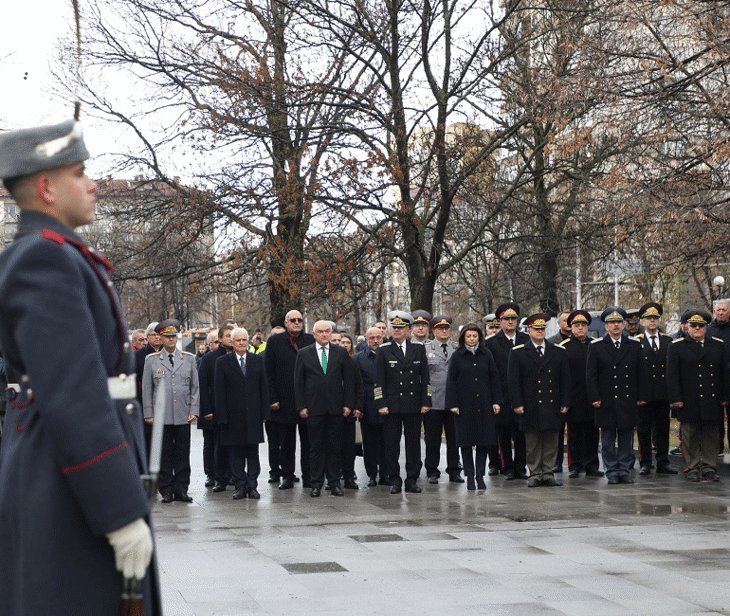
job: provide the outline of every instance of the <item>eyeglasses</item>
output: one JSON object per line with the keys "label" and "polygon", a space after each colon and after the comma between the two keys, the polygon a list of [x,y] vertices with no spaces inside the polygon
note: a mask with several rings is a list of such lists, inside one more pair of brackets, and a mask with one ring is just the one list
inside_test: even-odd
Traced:
{"label": "eyeglasses", "polygon": [[707,325],[695,323],[691,323],[690,322],[689,327],[694,328],[703,328]]}
{"label": "eyeglasses", "polygon": [[304,319],[300,318],[291,318],[290,317],[289,322],[296,323],[302,323]]}

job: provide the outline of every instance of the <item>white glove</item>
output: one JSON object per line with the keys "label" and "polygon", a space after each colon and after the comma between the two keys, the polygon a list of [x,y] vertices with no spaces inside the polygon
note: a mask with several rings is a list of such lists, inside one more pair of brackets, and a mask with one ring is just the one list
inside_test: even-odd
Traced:
{"label": "white glove", "polygon": [[106,536],[115,553],[116,569],[123,573],[124,577],[128,579],[135,578],[139,580],[143,580],[147,568],[150,562],[153,550],[152,536],[149,526],[141,517],[114,531],[108,532]]}

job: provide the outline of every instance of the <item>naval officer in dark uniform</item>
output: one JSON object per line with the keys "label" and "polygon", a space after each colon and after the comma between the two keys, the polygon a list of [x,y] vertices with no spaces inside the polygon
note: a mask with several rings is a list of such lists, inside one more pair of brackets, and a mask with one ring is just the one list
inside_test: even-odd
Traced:
{"label": "naval officer in dark uniform", "polygon": [[161,614],[156,568],[150,561],[154,547],[149,522],[150,505],[139,475],[147,472],[141,423],[128,331],[121,304],[110,279],[111,265],[93,251],[73,230],[94,221],[96,183],[86,176],[84,161],[88,158],[79,123],[68,121],[57,125],[0,133],[0,177],[22,211],[14,243],[0,255],[0,346],[11,373],[22,375],[7,410],[7,425],[0,454],[0,610],[6,616],[104,614],[118,614],[124,577],[141,579],[147,616]]}
{"label": "naval officer in dark uniform", "polygon": [[406,464],[405,491],[415,493],[422,491],[417,482],[422,465],[420,439],[422,414],[428,412],[431,404],[431,395],[428,364],[425,348],[422,344],[415,344],[406,339],[412,320],[411,315],[402,311],[393,311],[390,320],[392,340],[381,345],[377,351],[377,373],[374,399],[380,414],[385,416],[384,427],[385,455],[392,495],[402,492],[402,483],[399,461],[401,434],[405,436]]}

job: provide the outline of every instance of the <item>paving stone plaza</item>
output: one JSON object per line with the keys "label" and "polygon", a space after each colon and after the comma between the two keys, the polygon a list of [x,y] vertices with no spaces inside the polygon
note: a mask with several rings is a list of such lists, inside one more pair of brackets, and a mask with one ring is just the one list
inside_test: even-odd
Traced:
{"label": "paving stone plaza", "polygon": [[[730,471],[722,465],[720,483],[689,483],[681,475],[637,476],[633,485],[608,486],[603,478],[570,479],[563,473],[564,486],[527,489],[525,481],[506,482],[500,477],[487,478],[487,491],[468,492],[464,484],[451,484],[443,476],[439,485],[429,485],[422,476],[423,493],[390,495],[387,486],[346,491],[342,498],[325,493],[315,500],[298,483],[293,490],[281,491],[267,484],[266,447],[261,446],[262,473],[261,500],[232,500],[232,488],[217,494],[204,487],[201,432],[193,429],[191,494],[195,503],[154,504],[165,616],[238,616],[248,614],[434,614],[557,615],[594,616],[609,615],[730,614]],[[365,476],[360,457],[356,466],[360,479]]]}

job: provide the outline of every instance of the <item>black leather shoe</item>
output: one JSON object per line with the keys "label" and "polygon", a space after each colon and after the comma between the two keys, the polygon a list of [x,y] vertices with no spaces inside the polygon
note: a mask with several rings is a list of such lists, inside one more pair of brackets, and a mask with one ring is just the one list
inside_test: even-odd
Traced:
{"label": "black leather shoe", "polygon": [[319,497],[321,493],[321,489],[315,487],[311,489],[310,496],[313,497]]}
{"label": "black leather shoe", "polygon": [[608,485],[616,485],[620,483],[620,481],[618,477],[609,477],[607,481]]}
{"label": "black leather shoe", "polygon": [[449,476],[449,482],[454,483],[464,483],[464,479],[461,475],[457,474],[453,474]]}
{"label": "black leather shoe", "polygon": [[676,475],[678,474],[678,470],[670,466],[663,466],[665,467],[657,468],[656,474],[660,474]]}
{"label": "black leather shoe", "polygon": [[205,482],[205,487],[211,487],[215,485],[215,481],[213,477],[208,477]]}
{"label": "black leather shoe", "polygon": [[495,468],[489,468],[488,473],[489,476],[495,476],[499,474],[499,469]]}
{"label": "black leather shoe", "polygon": [[401,486],[397,485],[392,485],[390,489],[390,494],[398,494],[402,492],[402,490]]}
{"label": "black leather shoe", "polygon": [[193,498],[188,495],[187,492],[176,492],[174,495],[174,500],[182,502],[186,502],[188,503],[193,502]]}
{"label": "black leather shoe", "polygon": [[422,490],[418,485],[412,484],[413,485],[409,485],[405,486],[405,492],[414,493],[420,493],[423,491]]}
{"label": "black leather shoe", "polygon": [[218,493],[226,490],[226,483],[220,482],[216,482],[214,487],[212,491]]}
{"label": "black leather shoe", "polygon": [[625,484],[631,484],[635,483],[634,479],[631,476],[627,475],[623,475],[625,476],[620,476],[619,479],[620,483]]}
{"label": "black leather shoe", "polygon": [[428,477],[428,483],[431,484],[438,484],[439,480],[439,477],[434,475]]}
{"label": "black leather shoe", "polygon": [[586,477],[602,477],[606,474],[602,471],[598,470],[589,470],[591,471],[586,471]]}
{"label": "black leather shoe", "polygon": [[294,483],[292,479],[290,478],[285,478],[287,479],[283,479],[281,483],[278,487],[279,490],[283,490],[292,489]]}
{"label": "black leather shoe", "polygon": [[367,487],[375,487],[379,484],[378,483],[377,479],[373,478],[370,478],[367,484]]}
{"label": "black leather shoe", "polygon": [[346,489],[357,490],[359,489],[359,485],[354,480],[350,479],[348,480],[344,480],[344,488]]}
{"label": "black leather shoe", "polygon": [[649,475],[650,473],[651,467],[648,465],[642,465],[639,471],[639,475],[644,476]]}
{"label": "black leather shoe", "polygon": [[246,488],[242,488],[240,489],[236,489],[232,497],[233,499],[237,500],[241,499],[246,498],[247,494],[247,490]]}
{"label": "black leather shoe", "polygon": [[467,490],[471,491],[476,490],[476,484],[473,477],[469,477],[466,482],[467,484]]}
{"label": "black leather shoe", "polygon": [[510,481],[515,479],[515,475],[514,471],[510,471],[512,470],[508,471],[504,474],[504,476],[505,480]]}
{"label": "black leather shoe", "polygon": [[252,499],[256,499],[256,500],[260,499],[260,494],[256,488],[249,488],[248,493],[248,497]]}
{"label": "black leather shoe", "polygon": [[333,496],[343,496],[344,493],[342,488],[339,486],[332,486],[331,488],[331,492]]}
{"label": "black leather shoe", "polygon": [[569,478],[579,478],[580,476],[580,471],[576,470],[571,470],[569,473]]}
{"label": "black leather shoe", "polygon": [[166,493],[161,495],[162,496],[161,501],[163,503],[171,503],[173,500],[173,495],[170,493]]}
{"label": "black leather shoe", "polygon": [[550,487],[563,486],[562,482],[551,477],[551,478],[546,479],[541,481],[541,485]]}
{"label": "black leather shoe", "polygon": [[536,476],[534,477],[530,477],[528,480],[527,487],[530,488],[538,487],[540,485],[540,481],[538,477]]}

